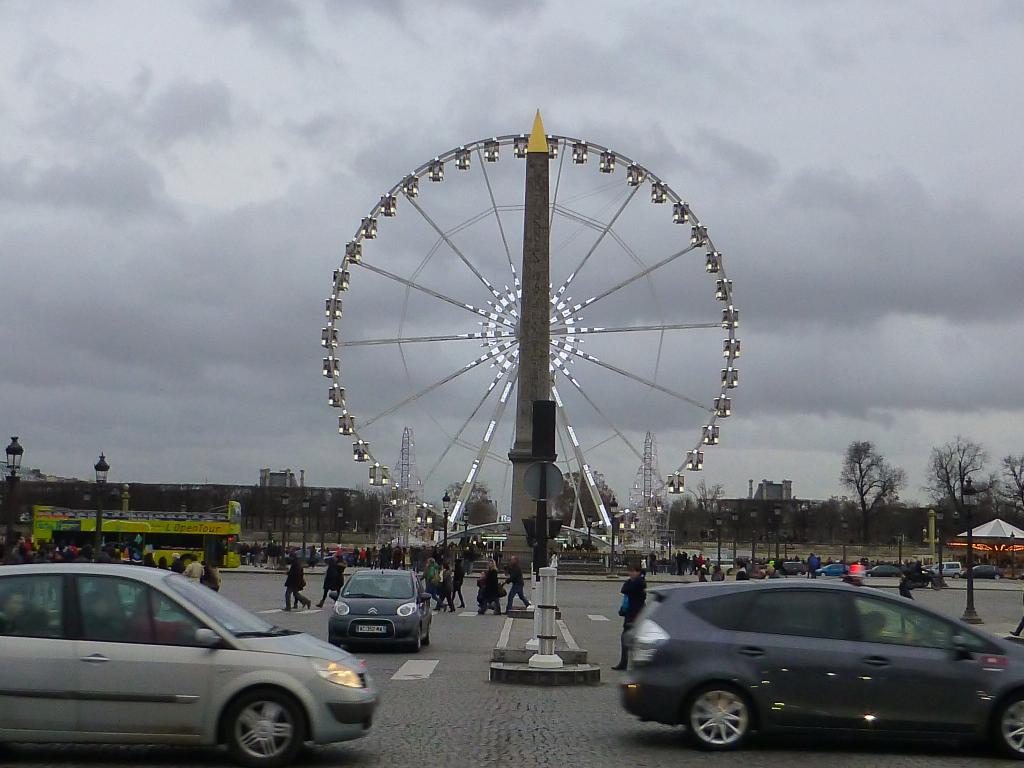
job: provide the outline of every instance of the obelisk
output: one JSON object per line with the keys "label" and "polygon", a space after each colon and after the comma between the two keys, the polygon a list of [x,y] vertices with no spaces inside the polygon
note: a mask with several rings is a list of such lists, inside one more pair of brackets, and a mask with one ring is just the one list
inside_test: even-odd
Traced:
{"label": "obelisk", "polygon": [[551,399],[551,380],[549,370],[550,329],[549,180],[549,164],[547,139],[538,109],[528,142],[526,162],[523,255],[521,274],[522,296],[517,334],[519,353],[515,440],[509,456],[513,466],[510,533],[504,547],[506,560],[512,554],[518,555],[525,571],[534,556],[527,543],[523,521],[536,516],[537,504],[524,490],[524,477],[527,467],[539,458],[534,455],[532,440],[533,401]]}

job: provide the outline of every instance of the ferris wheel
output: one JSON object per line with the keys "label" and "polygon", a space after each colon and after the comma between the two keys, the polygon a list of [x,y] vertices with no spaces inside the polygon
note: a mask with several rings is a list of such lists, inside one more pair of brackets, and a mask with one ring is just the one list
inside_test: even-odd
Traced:
{"label": "ferris wheel", "polygon": [[[369,486],[391,487],[391,471],[376,458],[390,453],[403,425],[415,421],[424,485],[438,488],[462,481],[446,520],[450,527],[460,522],[474,486],[485,481],[502,501],[508,489],[510,419],[505,418],[518,376],[521,291],[518,263],[522,250],[524,169],[528,137],[519,133],[464,144],[427,160],[388,189],[361,219],[333,276],[320,343],[326,350],[321,372],[330,381],[328,402],[337,412],[338,433],[352,440],[351,458],[368,467]],[[689,203],[653,172],[625,154],[580,138],[547,134],[548,160],[553,186],[549,207],[551,224],[550,351],[551,397],[557,404],[559,459],[575,490],[572,526],[587,526],[581,499],[588,494],[594,519],[605,526],[613,525],[595,475],[644,459],[643,435],[655,426],[674,470],[663,479],[668,493],[684,492],[684,472],[702,470],[706,448],[719,444],[721,420],[731,415],[731,390],[738,386],[739,318],[723,256]]]}

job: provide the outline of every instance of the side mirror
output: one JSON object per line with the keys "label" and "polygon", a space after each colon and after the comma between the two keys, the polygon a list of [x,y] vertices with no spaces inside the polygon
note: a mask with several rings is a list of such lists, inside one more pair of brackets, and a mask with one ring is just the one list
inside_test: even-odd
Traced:
{"label": "side mirror", "polygon": [[967,660],[973,658],[972,652],[965,639],[962,635],[957,634],[952,637],[952,647],[953,655],[955,660]]}
{"label": "side mirror", "polygon": [[332,591],[328,593],[328,595],[333,601],[337,601],[339,597],[339,592],[337,591]]}
{"label": "side mirror", "polygon": [[197,645],[211,649],[217,646],[222,642],[222,638],[215,632],[208,628],[203,627],[196,630],[194,640]]}

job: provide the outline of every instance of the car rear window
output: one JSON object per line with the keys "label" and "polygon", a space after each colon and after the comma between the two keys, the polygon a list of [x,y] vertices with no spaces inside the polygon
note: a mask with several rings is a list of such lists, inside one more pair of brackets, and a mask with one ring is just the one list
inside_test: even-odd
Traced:
{"label": "car rear window", "polygon": [[692,601],[686,604],[686,609],[702,620],[718,628],[735,631],[742,629],[744,618],[750,607],[753,597],[752,593],[738,592],[710,597]]}

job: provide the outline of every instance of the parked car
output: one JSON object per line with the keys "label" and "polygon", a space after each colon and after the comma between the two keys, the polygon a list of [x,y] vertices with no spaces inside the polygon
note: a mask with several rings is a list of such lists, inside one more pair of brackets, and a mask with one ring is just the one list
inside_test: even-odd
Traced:
{"label": "parked car", "polygon": [[137,743],[226,745],[235,761],[250,768],[280,766],[292,762],[305,742],[328,743],[359,738],[370,729],[378,695],[360,660],[308,634],[272,626],[219,594],[180,575],[160,569],[96,564],[11,565],[0,569],[0,642],[6,664],[0,690],[6,715],[0,723],[0,741]]}
{"label": "parked car", "polygon": [[1024,759],[1024,647],[975,631],[971,626],[892,595],[833,582],[780,580],[691,586],[649,592],[649,604],[628,639],[633,671],[620,688],[625,709],[642,720],[686,727],[692,743],[709,751],[740,748],[753,732],[836,731],[877,735],[983,738],[1014,758]]}
{"label": "parked car", "polygon": [[903,569],[896,565],[892,564],[879,564],[867,570],[866,575],[869,577],[901,577],[903,573]]}
{"label": "parked car", "polygon": [[831,563],[816,570],[815,572],[817,576],[834,577],[841,577],[845,575],[849,572],[848,566],[842,563]]}
{"label": "parked car", "polygon": [[784,576],[798,576],[805,575],[808,571],[807,564],[801,561],[783,561],[780,566],[779,569]]}
{"label": "parked car", "polygon": [[[1003,569],[997,566],[989,564],[980,564],[974,566],[972,570],[974,579],[999,579],[1003,577]],[[966,579],[966,569],[960,573]]]}
{"label": "parked car", "polygon": [[[943,578],[956,577],[960,577],[962,570],[962,565],[957,561],[951,561],[949,562],[942,562],[941,569]],[[938,564],[929,565],[926,570],[934,576],[938,571]]]}
{"label": "parked car", "polygon": [[419,577],[408,570],[366,570],[350,576],[341,591],[332,595],[336,600],[328,622],[328,639],[331,644],[348,646],[363,645],[406,645],[416,652],[430,643],[431,608],[429,595],[421,590]]}

